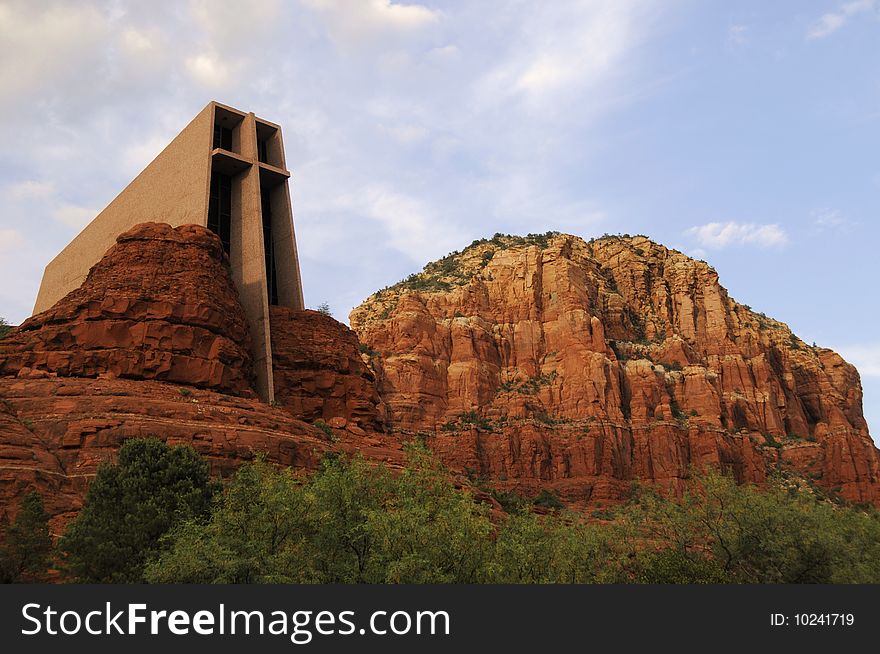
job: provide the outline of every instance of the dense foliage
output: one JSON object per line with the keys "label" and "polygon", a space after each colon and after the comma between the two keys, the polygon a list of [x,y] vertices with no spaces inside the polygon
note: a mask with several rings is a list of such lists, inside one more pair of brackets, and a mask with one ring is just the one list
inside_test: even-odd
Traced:
{"label": "dense foliage", "polygon": [[202,583],[291,582],[316,583],[429,583],[479,581],[490,558],[492,529],[486,507],[474,503],[469,494],[457,491],[425,452],[413,448],[410,466],[397,477],[360,459],[326,458],[320,471],[308,479],[297,478],[288,470],[279,470],[260,460],[240,467],[208,521],[190,520],[173,529],[166,539],[169,546],[147,566],[146,575],[149,581]]}
{"label": "dense foliage", "polygon": [[143,581],[143,569],[146,559],[159,545],[159,538],[180,521],[209,516],[212,498],[218,487],[210,480],[208,464],[189,446],[169,447],[156,438],[128,440],[120,449],[117,464],[103,463],[88,490],[83,510],[69,526],[59,544],[65,570],[79,581],[91,583],[135,583]]}
{"label": "dense foliage", "polygon": [[38,493],[33,491],[24,498],[14,521],[4,531],[0,545],[0,583],[14,583],[24,581],[37,581],[48,567],[52,543],[48,527],[48,515],[45,511],[42,498]]}
{"label": "dense foliage", "polygon": [[165,538],[166,546],[148,564],[145,577],[152,582],[233,583],[273,582],[328,583],[872,583],[880,582],[880,520],[876,511],[838,507],[777,483],[762,491],[736,485],[731,479],[715,474],[704,474],[677,503],[645,491],[606,524],[588,524],[579,516],[556,512],[541,517],[529,511],[526,502],[498,524],[491,522],[488,508],[454,486],[425,450],[412,447],[409,465],[399,476],[359,459],[329,458],[312,478],[298,477],[260,461],[241,467],[207,522],[194,519],[178,524]]}
{"label": "dense foliage", "polygon": [[[715,473],[697,474],[684,495],[674,501],[637,488],[632,501],[614,511],[595,512],[600,523],[566,511],[551,492],[543,503],[492,490],[508,514],[492,513],[490,506],[455,486],[452,477],[421,445],[410,445],[408,466],[397,472],[358,458],[327,456],[318,472],[308,475],[278,468],[259,458],[240,467],[222,491],[209,477],[207,464],[189,447],[169,447],[154,439],[128,441],[120,450],[118,464],[103,464],[88,492],[85,506],[59,543],[61,569],[69,576],[82,582],[295,583],[880,583],[880,514],[873,508],[842,506],[781,475],[759,490]],[[51,542],[41,496],[31,492],[0,538],[0,581],[9,582],[42,580],[51,560]]]}

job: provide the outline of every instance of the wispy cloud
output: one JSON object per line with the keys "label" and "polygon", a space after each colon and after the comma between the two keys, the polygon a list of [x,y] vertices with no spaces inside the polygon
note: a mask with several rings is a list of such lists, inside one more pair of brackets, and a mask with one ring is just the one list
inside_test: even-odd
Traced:
{"label": "wispy cloud", "polygon": [[827,13],[822,16],[810,27],[807,33],[807,38],[812,40],[826,38],[843,27],[853,16],[869,12],[876,9],[878,5],[877,0],[855,0],[844,4],[836,11]]}
{"label": "wispy cloud", "polygon": [[55,194],[55,188],[52,182],[35,180],[27,180],[15,183],[8,186],[5,190],[9,197],[13,199],[34,199],[50,197]]}
{"label": "wispy cloud", "polygon": [[23,244],[24,240],[20,232],[14,229],[0,229],[0,252],[8,252],[18,248]]}
{"label": "wispy cloud", "polygon": [[337,47],[344,50],[349,50],[355,47],[374,42],[379,38],[391,36],[405,36],[421,30],[437,22],[441,15],[439,11],[417,3],[394,3],[389,0],[301,0],[304,6],[316,12],[323,20],[329,35]]}
{"label": "wispy cloud", "polygon": [[730,246],[743,245],[751,245],[764,248],[784,246],[788,240],[785,230],[778,224],[740,223],[732,221],[728,222],[715,222],[693,227],[687,230],[685,234],[695,239],[703,248],[712,249],[722,249]]}
{"label": "wispy cloud", "polygon": [[855,366],[863,377],[880,377],[880,343],[870,343],[847,346],[838,348],[838,353]]}
{"label": "wispy cloud", "polygon": [[749,26],[742,24],[734,24],[729,27],[727,37],[727,44],[733,47],[739,47],[748,43],[749,37]]}
{"label": "wispy cloud", "polygon": [[811,211],[812,223],[813,232],[826,232],[849,233],[857,224],[843,216],[840,210],[831,208],[818,208]]}
{"label": "wispy cloud", "polygon": [[558,100],[559,96],[592,88],[621,71],[627,57],[644,39],[654,6],[653,2],[635,2],[631,0],[596,0],[592,2],[566,3],[539,3],[529,14],[529,20],[518,26],[521,31],[511,33],[511,47],[507,56],[486,74],[480,84],[484,101],[508,102],[512,98],[521,98],[534,109],[545,109]]}

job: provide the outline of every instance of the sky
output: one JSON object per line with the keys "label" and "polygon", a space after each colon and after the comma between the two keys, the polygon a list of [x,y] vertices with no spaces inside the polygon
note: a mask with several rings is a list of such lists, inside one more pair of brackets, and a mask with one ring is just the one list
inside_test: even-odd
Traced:
{"label": "sky", "polygon": [[15,325],[30,314],[44,267],[212,98],[282,125],[306,301],[313,308],[326,301],[340,321],[367,296],[480,237],[558,230],[588,238],[606,233],[641,233],[711,263],[734,298],[789,324],[802,339],[835,349],[860,368],[868,421],[880,435],[880,311],[876,299],[880,260],[880,0],[609,0],[393,2],[386,0],[9,1],[0,0],[0,274],[0,315]]}

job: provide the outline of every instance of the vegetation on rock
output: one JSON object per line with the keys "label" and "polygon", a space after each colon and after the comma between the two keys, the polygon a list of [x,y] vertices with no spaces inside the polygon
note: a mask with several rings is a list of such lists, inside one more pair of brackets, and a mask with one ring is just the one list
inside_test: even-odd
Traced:
{"label": "vegetation on rock", "polygon": [[566,513],[550,491],[537,496],[534,505],[557,510],[547,515],[534,515],[523,501],[499,522],[469,492],[455,489],[447,472],[422,447],[411,445],[409,464],[399,476],[359,458],[329,457],[312,477],[298,476],[260,460],[241,466],[207,521],[194,518],[180,523],[168,533],[147,567],[146,578],[152,582],[225,583],[875,583],[880,580],[880,514],[875,510],[838,506],[796,489],[779,477],[765,490],[740,485],[717,473],[700,474],[686,494],[677,501],[639,490],[629,504],[601,516],[607,523],[588,523],[582,516]]}

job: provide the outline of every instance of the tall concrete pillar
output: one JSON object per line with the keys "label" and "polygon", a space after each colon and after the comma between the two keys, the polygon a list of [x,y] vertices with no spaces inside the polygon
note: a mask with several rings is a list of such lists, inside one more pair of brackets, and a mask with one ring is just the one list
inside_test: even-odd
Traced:
{"label": "tall concrete pillar", "polygon": [[[241,302],[248,318],[252,342],[252,353],[257,393],[266,401],[274,401],[274,385],[272,362],[268,294],[267,290],[261,205],[260,172],[257,165],[251,164],[233,180],[232,226],[230,256],[233,279],[239,292]],[[256,123],[254,113],[249,113],[245,117],[240,128],[240,154],[254,163],[257,159]]]}

